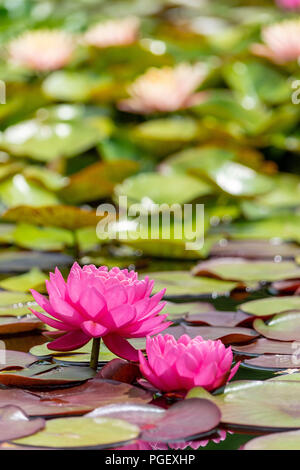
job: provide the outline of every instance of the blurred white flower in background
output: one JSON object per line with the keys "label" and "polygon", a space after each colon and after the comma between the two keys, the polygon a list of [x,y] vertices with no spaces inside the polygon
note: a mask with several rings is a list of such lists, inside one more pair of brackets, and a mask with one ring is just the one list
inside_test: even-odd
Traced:
{"label": "blurred white flower in background", "polygon": [[204,93],[194,93],[195,89],[202,83],[207,74],[207,67],[203,64],[199,63],[192,65],[186,63],[182,63],[174,67],[150,68],[144,74],[140,76],[128,87],[128,91],[130,98],[120,101],[118,104],[119,109],[130,112],[145,114],[156,112],[170,112],[190,107],[196,104],[202,100]]}
{"label": "blurred white flower in background", "polygon": [[8,50],[9,60],[16,65],[37,71],[49,71],[59,69],[63,67],[69,63],[76,46],[76,42],[73,36],[61,30],[55,30],[46,29],[29,31],[22,34],[8,44]]}
{"label": "blurred white flower in background", "polygon": [[113,20],[109,20],[98,23],[90,28],[83,36],[83,42],[88,45],[100,48],[104,48],[114,46],[122,46],[129,45],[137,41],[139,34],[139,30],[140,22],[138,18],[134,17],[129,17],[127,18]]}
{"label": "blurred white flower in background", "polygon": [[254,44],[251,49],[254,54],[260,56],[265,57],[276,63],[281,64],[288,62],[297,60],[300,55],[300,19],[294,20],[287,20],[271,25],[264,27],[262,31],[262,37],[264,44]]}

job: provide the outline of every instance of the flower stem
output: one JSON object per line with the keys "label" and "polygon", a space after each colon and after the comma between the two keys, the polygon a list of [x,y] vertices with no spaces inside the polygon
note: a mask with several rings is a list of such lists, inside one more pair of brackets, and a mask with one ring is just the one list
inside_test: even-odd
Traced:
{"label": "flower stem", "polygon": [[101,337],[97,338],[93,338],[92,350],[91,352],[90,367],[95,370],[97,370],[98,364],[99,355],[100,351],[100,347]]}

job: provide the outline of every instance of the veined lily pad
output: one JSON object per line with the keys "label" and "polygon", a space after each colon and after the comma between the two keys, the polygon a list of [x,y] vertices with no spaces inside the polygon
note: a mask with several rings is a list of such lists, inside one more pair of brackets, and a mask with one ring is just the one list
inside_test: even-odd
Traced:
{"label": "veined lily pad", "polygon": [[[138,426],[142,430],[141,439],[145,441],[156,442],[169,442],[176,441],[211,431],[218,426],[221,417],[218,408],[206,400],[193,399],[179,402],[173,405],[166,410],[150,405],[140,405],[126,404],[112,405],[99,408],[88,414],[87,417],[99,418],[100,417],[106,417],[123,419]],[[177,425],[180,421],[180,426]]]}
{"label": "veined lily pad", "polygon": [[259,317],[266,317],[285,312],[293,310],[300,310],[300,297],[294,296],[287,296],[285,297],[278,297],[268,298],[250,301],[242,304],[239,307],[240,310],[245,313]]}
{"label": "veined lily pad", "polygon": [[269,451],[276,450],[299,450],[300,446],[300,430],[296,431],[291,431],[287,432],[273,433],[268,435],[255,438],[247,442],[241,449],[249,451],[254,450],[254,451],[261,450]]}
{"label": "veined lily pad", "polygon": [[236,381],[226,386],[224,393],[215,397],[202,388],[198,387],[191,390],[187,397],[192,398],[196,397],[210,399],[220,408],[222,415],[221,422],[233,428],[252,430],[263,432],[268,431],[276,431],[299,428],[300,424],[299,409],[299,400],[300,384],[296,382],[272,381]]}
{"label": "veined lily pad", "polygon": [[293,311],[276,315],[270,320],[266,323],[261,319],[255,319],[253,326],[256,331],[265,337],[271,339],[282,341],[300,341],[300,309],[297,311]]}
{"label": "veined lily pad", "polygon": [[270,261],[251,261],[240,258],[220,258],[202,262],[193,269],[193,274],[199,276],[209,276],[228,281],[240,281],[244,282],[259,281],[272,281],[286,279],[300,278],[300,268],[295,263],[287,261],[278,263]]}
{"label": "veined lily pad", "polygon": [[61,448],[108,447],[137,438],[140,432],[139,428],[122,420],[106,418],[94,418],[72,417],[70,418],[60,418],[47,421],[45,429],[30,437],[14,440],[16,444],[38,447],[51,448]]}
{"label": "veined lily pad", "polygon": [[157,292],[164,288],[167,288],[165,298],[170,300],[184,298],[196,298],[224,295],[228,294],[239,285],[239,283],[223,281],[202,277],[193,277],[190,272],[186,271],[161,271],[163,272],[151,273],[150,277],[155,281],[155,292]]}

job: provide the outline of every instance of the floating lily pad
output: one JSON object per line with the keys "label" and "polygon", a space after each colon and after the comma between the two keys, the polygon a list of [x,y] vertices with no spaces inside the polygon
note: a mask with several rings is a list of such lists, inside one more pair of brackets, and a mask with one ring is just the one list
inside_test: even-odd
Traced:
{"label": "floating lily pad", "polygon": [[240,310],[245,313],[259,317],[266,317],[285,312],[293,310],[300,310],[300,297],[294,296],[287,296],[285,297],[280,297],[268,298],[250,301],[242,304],[239,307]]}
{"label": "floating lily pad", "polygon": [[219,339],[226,345],[234,343],[244,343],[249,341],[258,337],[258,334],[253,330],[248,328],[236,327],[229,328],[225,327],[209,326],[192,326],[181,324],[181,325],[169,327],[160,334],[171,334],[177,339],[181,336],[185,334],[189,335],[192,338],[199,336],[206,340],[217,340]]}
{"label": "floating lily pad", "polygon": [[284,355],[276,354],[278,355],[269,354],[267,355],[261,355],[257,357],[250,359],[245,360],[241,365],[247,368],[259,369],[271,371],[276,371],[288,369],[295,369],[300,368],[300,364],[295,363],[294,357],[291,355]]}
{"label": "floating lily pad", "polygon": [[205,313],[190,313],[186,314],[184,318],[187,323],[194,325],[222,326],[227,327],[234,327],[243,324],[252,323],[248,321],[254,318],[250,316],[241,312],[212,311],[209,311]]}
{"label": "floating lily pad", "polygon": [[266,323],[261,319],[255,319],[253,326],[256,331],[267,338],[282,341],[300,341],[300,309],[297,311],[293,311],[276,315],[270,320]]}
{"label": "floating lily pad", "polygon": [[21,408],[14,406],[8,406],[10,405],[0,408],[0,441],[2,442],[19,438],[22,438],[36,433],[42,430],[45,426],[45,420],[41,418],[31,419],[24,412]]}
{"label": "floating lily pad", "polygon": [[22,333],[31,331],[39,329],[44,325],[38,318],[32,316],[28,317],[21,318],[7,317],[0,316],[0,335],[6,335]]}
{"label": "floating lily pad", "polygon": [[11,178],[6,180],[0,184],[0,199],[4,205],[11,208],[22,205],[22,204],[37,207],[45,205],[54,205],[59,203],[59,198],[51,192],[38,186],[36,184],[26,180],[24,176],[20,174],[16,174]]}
{"label": "floating lily pad", "polygon": [[168,314],[168,320],[174,320],[184,318],[188,321],[187,318],[194,315],[198,315],[204,314],[204,315],[208,312],[216,312],[212,304],[203,302],[189,302],[181,303],[167,302],[165,307],[164,312]]}
{"label": "floating lily pad", "polygon": [[47,253],[47,252],[10,251],[0,253],[0,272],[6,273],[11,272],[26,272],[33,267],[37,267],[42,270],[49,270],[53,269],[57,266],[69,266],[73,263],[74,259],[70,256],[66,254],[60,253],[51,252]]}
{"label": "floating lily pad", "polygon": [[14,243],[18,246],[22,248],[44,251],[50,250],[57,251],[73,246],[74,242],[74,236],[70,231],[63,228],[53,227],[39,227],[34,225],[23,223],[21,223],[16,226],[14,233]]}
{"label": "floating lily pad", "polygon": [[100,369],[98,376],[101,378],[109,380],[115,380],[121,382],[128,383],[130,384],[136,382],[136,379],[141,377],[140,368],[139,370],[139,365],[119,358],[117,358],[110,361],[104,366]]}
{"label": "floating lily pad", "polygon": [[39,289],[44,286],[45,280],[49,278],[41,271],[37,268],[32,268],[29,272],[8,278],[0,281],[0,287],[4,289],[14,291],[27,292],[31,289]]}
{"label": "floating lily pad", "polygon": [[36,357],[30,354],[18,351],[15,351],[3,349],[0,351],[1,355],[1,359],[0,370],[22,369],[25,367],[27,367],[37,361]]}
{"label": "floating lily pad", "polygon": [[198,387],[191,390],[188,395],[188,398],[203,398],[210,399],[220,408],[222,415],[221,422],[230,426],[231,429],[253,430],[262,432],[271,431],[278,431],[299,428],[300,424],[299,407],[299,400],[300,384],[296,382],[272,381],[236,381],[226,386],[224,393],[215,397],[202,388]]}
{"label": "floating lily pad", "polygon": [[251,450],[257,451],[260,450],[270,451],[275,450],[277,451],[282,450],[299,450],[300,446],[300,430],[296,431],[291,431],[287,432],[273,433],[268,435],[255,438],[247,442],[242,448],[242,450],[252,451]]}
{"label": "floating lily pad", "polygon": [[193,277],[189,271],[163,271],[162,272],[152,273],[150,277],[155,281],[154,291],[157,292],[164,288],[167,289],[165,297],[166,299],[195,298],[208,297],[228,294],[239,285],[237,284],[239,283],[223,281],[202,277]]}
{"label": "floating lily pad", "polygon": [[39,392],[36,390],[29,393],[23,390],[15,388],[7,389],[0,389],[0,406],[12,405],[21,407],[30,416],[56,416],[81,415],[90,411],[98,407],[113,403],[128,402],[148,403],[152,397],[149,393],[141,389],[125,383],[96,379],[92,379],[84,384],[76,387],[60,389],[48,392]]}
{"label": "floating lily pad", "polygon": [[[92,348],[92,341],[91,341],[81,348],[73,351],[55,351],[48,349],[47,345],[51,343],[46,343],[41,345],[35,346],[30,350],[30,353],[40,358],[52,358],[57,361],[69,363],[76,362],[88,363],[90,361],[90,357]],[[102,342],[100,350],[99,362],[107,362],[117,357],[110,351],[107,348]]]}
{"label": "floating lily pad", "polygon": [[297,244],[289,243],[277,243],[266,240],[259,240],[255,241],[249,240],[229,240],[223,239],[212,247],[210,255],[217,257],[239,257],[249,259],[275,259],[292,260],[299,254],[300,250],[299,246]]}
{"label": "floating lily pad", "polygon": [[240,281],[244,282],[259,281],[271,281],[298,278],[300,277],[300,269],[294,262],[284,261],[278,263],[270,261],[251,261],[240,258],[220,258],[202,262],[195,267],[192,272],[194,275],[201,276],[211,276],[215,278],[230,281]]}
{"label": "floating lily pad", "polygon": [[56,227],[60,227],[72,230],[79,228],[91,226],[96,226],[101,219],[101,217],[97,216],[95,211],[72,206],[58,205],[60,206],[47,206],[36,208],[28,206],[20,206],[6,211],[3,215],[3,219],[13,222],[23,222],[29,224]]}
{"label": "floating lily pad", "polygon": [[240,353],[246,356],[256,356],[264,354],[268,354],[291,355],[295,353],[295,349],[293,347],[293,342],[276,341],[270,340],[266,338],[258,338],[257,340],[248,344],[244,345],[236,345],[232,347],[233,351],[236,353]]}
{"label": "floating lily pad", "polygon": [[220,412],[217,407],[207,400],[192,399],[176,403],[166,410],[150,405],[140,405],[126,404],[112,405],[105,407],[99,408],[88,414],[87,416],[95,418],[104,417],[117,418],[122,419],[138,426],[142,430],[141,439],[145,441],[154,442],[171,442],[209,432],[216,428],[220,420]]}
{"label": "floating lily pad", "polygon": [[125,180],[122,184],[117,186],[115,192],[117,197],[123,196],[127,196],[129,204],[137,203],[143,212],[152,211],[158,212],[159,210],[163,211],[163,209],[155,208],[155,204],[159,205],[166,204],[184,204],[202,196],[207,195],[212,193],[212,189],[210,185],[190,176],[180,174],[162,175],[158,173],[142,173]]}
{"label": "floating lily pad", "polygon": [[47,421],[45,429],[30,437],[13,440],[17,444],[36,447],[51,448],[79,448],[92,447],[103,448],[122,443],[123,442],[130,441],[138,437],[140,431],[138,427],[121,420],[105,418],[94,418],[72,417],[70,418],[60,418]]}
{"label": "floating lily pad", "polygon": [[16,371],[12,370],[5,370],[0,373],[0,382],[2,385],[26,388],[35,388],[33,387],[41,388],[45,387],[70,384],[85,381],[92,378],[96,372],[88,367],[77,367],[73,366],[63,367],[56,364],[48,365],[33,364],[31,367]]}
{"label": "floating lily pad", "polygon": [[68,184],[64,187],[60,194],[63,199],[70,203],[76,204],[84,202],[92,201],[110,196],[113,192],[115,185],[121,182],[126,178],[138,171],[139,167],[138,162],[123,159],[111,162],[98,162],[91,165],[71,176],[70,176]]}
{"label": "floating lily pad", "polygon": [[292,281],[280,281],[272,283],[271,290],[271,291],[275,291],[276,293],[291,294],[295,293],[299,288],[300,290],[300,280],[296,280]]}

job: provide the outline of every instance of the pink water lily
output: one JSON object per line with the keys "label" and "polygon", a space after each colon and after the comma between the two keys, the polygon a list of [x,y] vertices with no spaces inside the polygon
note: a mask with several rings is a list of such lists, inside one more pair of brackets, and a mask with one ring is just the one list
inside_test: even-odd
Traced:
{"label": "pink water lily", "polygon": [[204,340],[200,335],[193,339],[186,335],[181,336],[178,341],[171,335],[166,334],[165,336],[159,335],[152,338],[148,337],[146,343],[146,350],[148,361],[144,356],[140,350],[139,354],[140,368],[141,372],[148,381],[160,390],[164,392],[179,391],[186,391],[199,385],[209,391],[219,388],[228,382],[235,374],[239,366],[239,363],[231,369],[233,358],[231,347],[226,348],[221,341]]}
{"label": "pink water lily", "polygon": [[102,337],[105,344],[112,352],[123,358],[134,361],[138,361],[138,352],[130,345],[126,339],[143,337],[156,334],[168,327],[172,323],[165,321],[167,314],[159,315],[165,304],[161,300],[165,292],[165,289],[151,296],[154,283],[147,277],[140,281],[136,272],[115,267],[110,270],[105,266],[97,268],[93,265],[87,265],[82,268],[75,262],[71,269],[66,283],[57,267],[54,274],[50,272],[50,280],[46,282],[49,299],[34,290],[30,291],[36,301],[48,315],[30,309],[40,320],[58,330],[66,333],[49,344],[49,349],[64,351],[74,350],[83,346],[93,338]]}
{"label": "pink water lily", "polygon": [[52,29],[43,29],[39,30],[27,31],[10,42],[8,46],[8,50],[9,60],[16,65],[37,71],[48,71],[60,69],[70,62],[76,46],[76,42],[73,36],[64,31]]}
{"label": "pink water lily", "polygon": [[282,8],[289,10],[295,10],[300,8],[300,0],[276,0],[276,3]]}
{"label": "pink water lily", "polygon": [[137,17],[129,17],[120,19],[109,20],[95,24],[84,34],[83,41],[85,44],[99,48],[103,48],[117,46],[126,46],[136,42],[138,38],[140,21]]}

